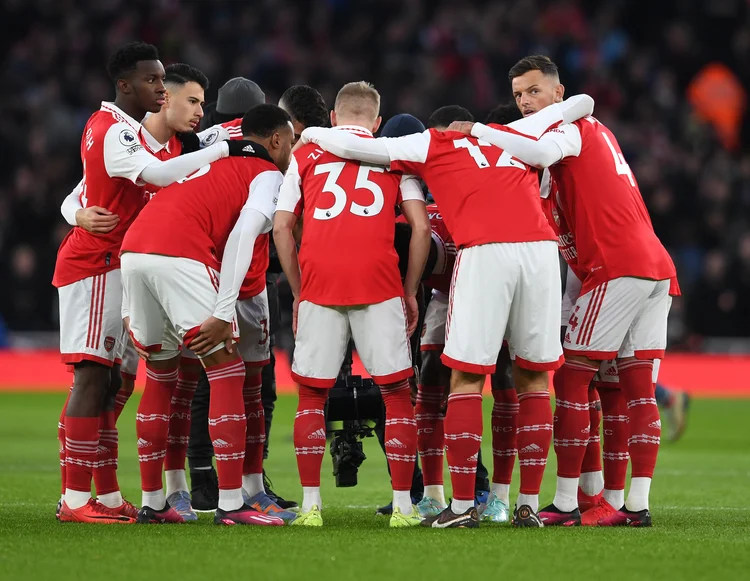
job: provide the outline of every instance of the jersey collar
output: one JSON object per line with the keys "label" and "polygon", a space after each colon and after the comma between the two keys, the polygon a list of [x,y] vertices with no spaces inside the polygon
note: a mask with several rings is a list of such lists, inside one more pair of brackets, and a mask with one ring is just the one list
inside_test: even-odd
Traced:
{"label": "jersey collar", "polygon": [[334,127],[334,129],[343,130],[353,133],[370,137],[374,137],[373,136],[372,132],[362,127],[354,125],[341,125]]}
{"label": "jersey collar", "polygon": [[169,142],[161,144],[145,127],[146,126],[141,126],[140,133],[146,146],[154,153],[158,152],[164,149],[171,154]]}
{"label": "jersey collar", "polygon": [[132,129],[137,133],[141,130],[141,123],[137,121],[123,111],[111,102],[102,102],[100,110],[111,113],[117,120],[125,123],[131,126]]}

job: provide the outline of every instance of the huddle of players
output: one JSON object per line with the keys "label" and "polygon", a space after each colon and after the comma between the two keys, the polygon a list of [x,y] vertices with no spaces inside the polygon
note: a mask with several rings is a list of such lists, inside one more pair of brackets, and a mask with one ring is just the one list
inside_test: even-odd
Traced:
{"label": "huddle of players", "polygon": [[[223,149],[179,177],[148,203],[121,240],[124,309],[133,341],[147,361],[147,383],[137,418],[143,493],[139,522],[183,522],[183,517],[169,506],[161,483],[182,342],[202,360],[211,384],[210,431],[216,453],[220,490],[217,524],[282,524],[283,520],[254,510],[247,502],[261,470],[246,463],[263,433],[255,427],[259,397],[247,387],[245,366],[232,344],[235,306],[245,276],[257,263],[252,250],[271,225],[280,261],[294,294],[295,355],[292,373],[300,388],[293,440],[305,499],[294,525],[321,526],[320,472],[325,445],[324,405],[352,336],[367,370],[381,387],[386,408],[386,450],[394,489],[391,526],[478,527],[473,487],[482,430],[481,390],[487,373],[493,373],[505,337],[513,360],[514,390],[494,390],[493,429],[494,468],[492,494],[480,512],[491,520],[508,520],[510,475],[517,450],[522,482],[513,521],[516,526],[579,525],[578,486],[585,453],[598,438],[598,425],[590,424],[589,388],[601,360],[618,359],[621,389],[615,398],[628,440],[623,456],[633,460],[633,481],[627,502],[613,479],[603,492],[580,482],[599,525],[649,525],[648,491],[658,448],[659,424],[651,379],[653,360],[663,356],[673,265],[655,236],[635,182],[612,134],[592,116],[593,102],[584,96],[563,101],[556,66],[543,56],[520,60],[511,72],[515,101],[526,117],[507,126],[474,124],[458,116],[457,123],[398,138],[371,138],[380,125],[378,93],[367,83],[350,83],[340,91],[330,118],[334,129],[306,128],[294,153],[290,154],[295,132],[286,113],[270,104],[251,109],[241,122],[242,142],[228,150],[238,156],[222,162]],[[85,389],[90,360],[108,373],[123,340],[113,332],[105,337],[106,362],[85,356],[77,359],[75,383],[65,417],[66,488],[59,519],[92,522],[132,522],[134,507],[103,501],[96,472],[109,465],[92,453],[112,433],[107,412],[71,415],[77,392]],[[441,362],[453,371],[443,420],[444,381],[420,384],[415,417],[408,381],[413,372],[408,340],[417,322],[416,292],[429,259],[434,282],[423,339],[424,353],[443,351]],[[144,156],[119,174],[107,167],[107,144],[119,142],[122,159],[145,150],[123,134],[143,135],[132,114],[122,128],[123,113],[108,106],[105,135],[83,135],[84,185],[91,187],[84,147],[103,140],[106,176],[130,178],[127,188],[152,179]],[[565,339],[566,364],[556,332],[561,298],[556,242],[582,285]],[[546,372],[556,371],[555,447],[558,458],[558,485],[554,503],[539,511],[538,496],[553,429]],[[106,285],[90,278],[80,311],[89,312],[87,340],[101,336]],[[115,76],[119,98],[139,93],[132,89],[157,60],[139,56]],[[393,241],[396,205],[409,225],[408,265],[402,282]],[[425,472],[425,499],[413,507],[408,492],[418,447]],[[263,346],[262,304],[245,314],[255,324],[238,348]],[[442,488],[442,456],[445,443],[454,499],[447,507]],[[81,415],[89,420],[89,440],[70,436]],[[438,206],[426,208],[416,176],[425,181]],[[177,159],[187,160],[225,146],[223,141]],[[61,347],[66,359],[62,292],[68,285],[61,284]],[[437,377],[439,362],[427,355],[423,365]],[[294,229],[304,216],[299,255]],[[105,209],[113,198],[87,198]],[[89,498],[92,472],[99,500]],[[118,252],[105,256],[107,268],[116,263]],[[548,168],[542,179],[542,205],[537,168]]]}

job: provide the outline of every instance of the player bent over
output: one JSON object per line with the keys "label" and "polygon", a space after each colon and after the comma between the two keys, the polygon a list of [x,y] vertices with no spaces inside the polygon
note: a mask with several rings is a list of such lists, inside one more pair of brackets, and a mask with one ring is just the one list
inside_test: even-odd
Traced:
{"label": "player bent over", "polygon": [[[324,405],[345,357],[348,342],[351,335],[364,365],[381,389],[386,410],[385,449],[391,473],[393,490],[393,510],[390,527],[417,526],[421,520],[409,497],[417,447],[416,423],[410,397],[409,377],[413,374],[409,340],[417,321],[417,289],[430,247],[430,228],[421,188],[415,179],[386,172],[382,167],[344,161],[310,144],[296,151],[283,185],[274,222],[274,237],[279,258],[294,295],[294,320],[296,343],[292,373],[301,388],[294,428],[294,443],[304,496],[300,517],[292,523],[299,526],[321,526],[320,470],[325,449]],[[362,142],[372,140],[372,131],[378,130],[380,97],[372,86],[364,82],[345,85],[337,96],[331,119],[336,132],[347,133]],[[412,226],[408,269],[402,286],[394,242],[396,203]],[[292,230],[304,211],[301,251],[298,258]]]}
{"label": "player bent over", "polygon": [[203,167],[181,183],[165,188],[144,209],[129,230],[123,242],[123,275],[128,303],[130,334],[138,349],[148,352],[146,387],[137,412],[137,430],[143,501],[138,523],[185,522],[167,502],[162,485],[162,468],[166,453],[170,402],[176,383],[180,344],[185,343],[201,358],[211,385],[209,427],[216,455],[220,491],[215,520],[217,524],[283,525],[283,520],[260,513],[242,502],[242,476],[246,442],[246,421],[243,402],[244,364],[232,343],[236,303],[242,282],[251,264],[254,242],[263,233],[269,231],[280,182],[289,162],[293,132],[288,115],[274,105],[261,105],[248,112],[243,119],[244,149],[255,157],[224,160]]}

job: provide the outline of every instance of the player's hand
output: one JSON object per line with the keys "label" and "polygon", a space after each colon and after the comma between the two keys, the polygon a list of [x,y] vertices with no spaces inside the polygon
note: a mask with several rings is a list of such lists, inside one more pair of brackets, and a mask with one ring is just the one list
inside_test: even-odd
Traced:
{"label": "player's hand", "polygon": [[408,336],[411,337],[415,331],[417,326],[419,314],[418,309],[418,305],[416,295],[405,295],[404,300],[406,310],[408,327],[407,328]]}
{"label": "player's hand", "polygon": [[467,135],[471,135],[472,129],[474,125],[474,122],[460,121],[453,121],[447,129],[447,131],[454,131],[466,134]]}
{"label": "player's hand", "polygon": [[[133,341],[133,346],[137,353],[139,357],[145,361],[149,361],[150,353],[138,347],[138,345]],[[130,324],[130,317],[124,317],[123,320],[124,325],[128,334],[131,335]]]}
{"label": "player's hand", "polygon": [[293,301],[293,309],[292,316],[293,314],[292,325],[293,334],[296,338],[297,331],[298,319],[299,299],[295,297]]}
{"label": "player's hand", "polygon": [[212,316],[201,325],[199,332],[188,346],[197,355],[201,356],[205,355],[215,347],[223,342],[228,353],[233,353],[233,338],[231,322],[227,322],[216,318]]}
{"label": "player's hand", "polygon": [[116,214],[114,214],[105,208],[97,206],[93,206],[77,210],[75,215],[76,221],[78,226],[91,233],[98,234],[105,234],[111,232],[119,223],[120,217]]}

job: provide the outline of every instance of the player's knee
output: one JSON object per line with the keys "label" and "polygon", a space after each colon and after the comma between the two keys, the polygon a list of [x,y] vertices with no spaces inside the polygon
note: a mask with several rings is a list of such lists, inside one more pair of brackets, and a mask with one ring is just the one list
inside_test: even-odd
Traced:
{"label": "player's knee", "polygon": [[513,381],[519,394],[524,393],[542,391],[547,391],[549,388],[549,377],[547,371],[536,371],[522,368],[513,363]]}
{"label": "player's knee", "polygon": [[486,376],[479,374],[475,374],[453,369],[451,374],[450,389],[450,394],[459,393],[481,393]]}
{"label": "player's knee", "polygon": [[586,356],[582,355],[566,353],[565,357],[565,361],[576,362],[597,366],[602,362],[600,361],[593,360]]}

